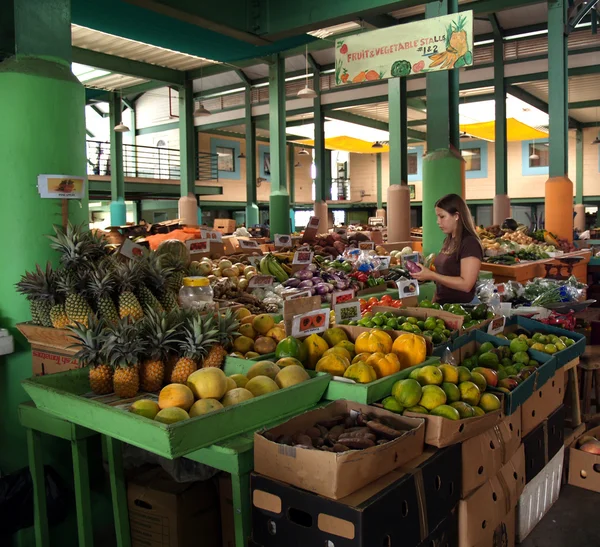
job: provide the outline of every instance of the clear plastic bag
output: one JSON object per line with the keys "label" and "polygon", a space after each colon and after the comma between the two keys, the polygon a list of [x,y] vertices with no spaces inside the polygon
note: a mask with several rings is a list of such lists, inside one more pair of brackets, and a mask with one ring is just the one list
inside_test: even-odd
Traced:
{"label": "clear plastic bag", "polygon": [[493,280],[485,280],[480,282],[477,286],[476,293],[477,297],[484,303],[488,304],[490,301],[496,289],[496,287]]}
{"label": "clear plastic bag", "polygon": [[449,364],[455,366],[459,365],[458,364],[452,353],[452,350],[450,346],[446,346],[446,347],[441,358],[441,362],[445,364]]}

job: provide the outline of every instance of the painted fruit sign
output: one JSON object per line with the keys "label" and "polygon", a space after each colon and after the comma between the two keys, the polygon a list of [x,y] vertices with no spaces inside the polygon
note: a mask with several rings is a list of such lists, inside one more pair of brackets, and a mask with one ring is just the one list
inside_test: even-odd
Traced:
{"label": "painted fruit sign", "polygon": [[473,10],[461,13],[438,17],[412,23],[381,29],[336,40],[336,58],[335,69],[336,85],[367,82],[395,77],[405,77],[417,74],[465,67],[473,65]]}

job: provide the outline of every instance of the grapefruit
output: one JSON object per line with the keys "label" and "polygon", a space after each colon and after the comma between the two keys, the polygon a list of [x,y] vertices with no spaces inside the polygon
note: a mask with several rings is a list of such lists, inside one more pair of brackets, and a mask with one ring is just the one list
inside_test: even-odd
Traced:
{"label": "grapefruit", "polygon": [[241,324],[238,329],[238,331],[241,335],[252,339],[253,341],[255,337],[256,339],[257,333],[254,329],[251,324],[247,323],[245,324]]}
{"label": "grapefruit", "polygon": [[189,414],[181,408],[177,407],[173,407],[169,408],[166,408],[157,413],[156,417],[153,419],[156,421],[167,424],[172,424],[181,421],[186,420],[190,418]]}
{"label": "grapefruit", "polygon": [[224,408],[225,407],[232,406],[253,398],[253,394],[248,390],[244,388],[237,388],[226,393],[224,397],[220,401]]}
{"label": "grapefruit", "polygon": [[245,387],[246,383],[248,382],[248,378],[244,375],[240,374],[234,374],[229,377],[232,381],[233,379],[236,384],[237,387]]}
{"label": "grapefruit", "polygon": [[186,411],[190,409],[194,402],[194,395],[192,391],[189,387],[182,384],[169,384],[160,391],[158,399],[158,405],[160,409],[164,409],[168,408],[177,407],[181,408]]}
{"label": "grapefruit", "polygon": [[254,339],[244,335],[238,337],[234,340],[233,347],[234,351],[244,354],[252,350],[254,346]]}
{"label": "grapefruit", "polygon": [[285,368],[286,366],[295,365],[304,368],[304,367],[301,362],[297,359],[292,357],[286,357],[279,359],[276,363],[276,365],[281,369]]}
{"label": "grapefruit", "polygon": [[255,331],[262,335],[265,335],[274,327],[275,323],[273,317],[268,314],[261,314],[254,317],[252,321],[252,325]]}
{"label": "grapefruit", "polygon": [[280,371],[280,369],[276,364],[271,361],[265,361],[260,361],[253,365],[246,373],[246,377],[250,380],[256,376],[267,376],[272,379],[274,379]]}
{"label": "grapefruit", "polygon": [[275,382],[279,388],[283,389],[301,383],[310,379],[310,377],[307,372],[302,366],[294,365],[290,365],[283,368],[275,377]]}
{"label": "grapefruit", "polygon": [[245,388],[252,393],[254,397],[257,397],[269,393],[276,391],[280,388],[278,386],[274,380],[267,376],[259,376],[254,377],[247,382]]}
{"label": "grapefruit", "polygon": [[187,385],[191,390],[193,394],[196,398],[205,398],[220,399],[225,393],[227,389],[227,378],[221,369],[213,367],[201,369],[196,371],[189,376],[187,380]]}
{"label": "grapefruit", "polygon": [[193,404],[189,412],[189,416],[192,417],[203,415],[223,408],[223,406],[218,400],[214,399],[200,399]]}
{"label": "grapefruit", "polygon": [[130,412],[153,420],[160,410],[159,405],[154,401],[147,399],[136,400],[130,407]]}
{"label": "grapefruit", "polygon": [[254,342],[254,351],[261,355],[263,355],[275,352],[277,344],[273,338],[265,336],[259,336]]}
{"label": "grapefruit", "polygon": [[234,378],[228,377],[226,381],[227,381],[226,392],[236,388],[238,387],[237,383]]}

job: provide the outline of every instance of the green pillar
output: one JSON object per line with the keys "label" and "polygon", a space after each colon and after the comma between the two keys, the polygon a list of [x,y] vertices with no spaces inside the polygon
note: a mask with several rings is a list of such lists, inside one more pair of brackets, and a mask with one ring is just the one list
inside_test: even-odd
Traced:
{"label": "green pillar", "polygon": [[179,88],[179,126],[180,148],[180,193],[181,197],[186,197],[190,194],[195,194],[195,185],[197,166],[196,137],[196,132],[194,124],[194,114],[193,81],[189,80],[184,85]]}
{"label": "green pillar", "polygon": [[[18,323],[31,320],[28,303],[24,297],[15,291],[15,284],[26,270],[33,270],[36,264],[44,265],[49,260],[58,263],[57,254],[51,250],[45,235],[52,232],[52,224],[62,224],[62,200],[40,198],[37,187],[38,174],[86,175],[85,91],[70,70],[71,55],[70,0],[3,0],[0,4],[0,49],[5,57],[0,66],[0,117],[4,131],[0,131],[0,178],[3,182],[0,212],[7,225],[27,227],[13,230],[3,241],[4,257],[0,287],[0,299],[2,303],[2,327],[7,328],[15,338],[15,353],[0,358],[0,414],[2,418],[0,435],[0,467],[6,474],[27,465],[25,430],[18,423],[18,404],[29,399],[21,387],[21,381],[32,375],[31,348],[14,326]],[[68,443],[47,443],[46,462],[55,466],[70,460]],[[89,222],[87,197],[82,202],[68,201],[69,219],[75,223]]]}
{"label": "green pillar", "polygon": [[576,195],[575,204],[583,204],[584,188],[584,157],[583,134],[583,129],[577,129],[576,134]]}
{"label": "green pillar", "polygon": [[376,153],[376,174],[377,196],[377,206],[378,210],[383,208],[382,183],[382,158],[380,153]]}
{"label": "green pillar", "polygon": [[407,83],[405,78],[393,78],[388,81],[389,128],[389,153],[390,185],[402,184],[406,185],[408,180],[407,169],[408,130],[407,123]]}
{"label": "green pillar", "polygon": [[294,209],[295,199],[295,145],[291,142],[288,147],[288,167],[289,189],[290,209],[290,213],[291,231],[294,232],[295,230],[295,213]]}
{"label": "green pillar", "polygon": [[[427,113],[427,154],[423,159],[423,246],[425,255],[440,251],[445,236],[436,224],[435,203],[447,193],[463,194],[462,172],[463,161],[459,154],[458,109],[458,71],[456,70],[430,73],[426,75]],[[426,17],[430,18],[458,12],[458,0],[443,0],[439,2],[426,4]]]}
{"label": "green pillar", "polygon": [[245,94],[245,122],[246,160],[246,226],[253,226],[259,223],[259,209],[257,203],[256,172],[256,124],[252,117],[251,87],[247,84]]}
{"label": "green pillar", "polygon": [[111,201],[110,206],[111,226],[123,226],[126,222],[126,207],[124,199],[125,195],[124,175],[123,166],[123,134],[114,130],[114,127],[122,121],[122,105],[121,96],[116,92],[110,93],[109,106],[110,139],[111,149],[110,161],[111,177]]}
{"label": "green pillar", "polygon": [[286,174],[286,115],[285,92],[285,68],[284,57],[280,54],[274,54],[269,69],[269,118],[270,140],[271,174],[270,219],[271,234],[290,234],[289,206],[290,202],[287,189]]}

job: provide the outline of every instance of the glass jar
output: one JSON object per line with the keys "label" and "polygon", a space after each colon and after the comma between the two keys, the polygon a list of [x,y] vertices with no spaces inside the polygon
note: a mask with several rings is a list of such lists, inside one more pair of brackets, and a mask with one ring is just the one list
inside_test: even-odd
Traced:
{"label": "glass jar", "polygon": [[179,301],[181,308],[202,312],[207,311],[214,310],[216,306],[213,300],[214,292],[207,277],[195,276],[193,277],[184,277],[183,284],[179,292]]}

